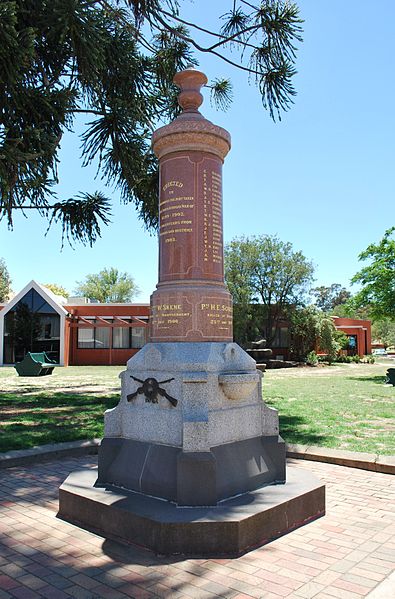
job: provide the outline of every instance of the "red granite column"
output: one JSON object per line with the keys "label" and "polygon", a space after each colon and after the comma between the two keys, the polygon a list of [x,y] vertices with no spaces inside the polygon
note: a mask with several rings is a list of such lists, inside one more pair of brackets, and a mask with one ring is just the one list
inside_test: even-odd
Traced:
{"label": "red granite column", "polygon": [[180,88],[179,103],[183,110],[182,114],[170,124],[157,130],[154,134],[152,142],[153,150],[160,160],[159,235],[159,283],[151,298],[151,342],[166,341],[232,341],[232,299],[224,283],[222,205],[222,167],[223,161],[230,148],[230,136],[228,132],[206,120],[198,110],[203,100],[200,89],[208,80],[204,74],[193,69],[188,69],[174,76],[174,81]]}

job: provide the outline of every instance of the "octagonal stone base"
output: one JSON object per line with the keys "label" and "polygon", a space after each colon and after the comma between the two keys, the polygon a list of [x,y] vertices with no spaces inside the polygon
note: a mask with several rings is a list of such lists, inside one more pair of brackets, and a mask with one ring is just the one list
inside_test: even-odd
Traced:
{"label": "octagonal stone base", "polygon": [[221,502],[216,507],[178,507],[173,503],[145,495],[112,487],[96,488],[97,470],[82,470],[71,473],[60,488],[58,517],[110,539],[121,542],[141,545],[159,554],[182,554],[194,556],[237,556],[278,537],[325,514],[325,486],[312,474],[295,467],[287,466],[287,484],[267,486]]}

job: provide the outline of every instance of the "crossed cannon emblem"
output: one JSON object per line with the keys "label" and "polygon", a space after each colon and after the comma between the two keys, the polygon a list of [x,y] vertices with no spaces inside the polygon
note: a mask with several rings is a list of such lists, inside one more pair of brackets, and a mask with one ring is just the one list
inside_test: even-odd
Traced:
{"label": "crossed cannon emblem", "polygon": [[158,403],[158,395],[164,397],[175,407],[177,406],[178,400],[172,397],[167,393],[165,389],[161,388],[161,385],[175,380],[172,378],[158,382],[155,378],[148,378],[143,381],[131,375],[132,379],[141,384],[141,386],[133,393],[127,395],[127,401],[129,402],[137,397],[137,395],[141,394],[145,395],[145,402]]}

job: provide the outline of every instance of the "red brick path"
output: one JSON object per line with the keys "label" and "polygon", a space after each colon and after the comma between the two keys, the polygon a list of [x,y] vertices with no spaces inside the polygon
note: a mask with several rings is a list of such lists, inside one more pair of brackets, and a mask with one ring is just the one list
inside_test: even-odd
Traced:
{"label": "red brick path", "polygon": [[0,598],[34,599],[44,597],[48,599],[149,598],[157,597],[206,599],[216,597],[240,599],[256,598],[269,599],[289,598],[352,599],[366,596],[393,571],[395,558],[395,482],[393,476],[320,463],[292,460],[297,467],[312,471],[327,483],[327,515],[322,518],[238,559],[202,559],[162,558],[135,547],[123,547],[56,519],[58,487],[71,470],[94,465],[93,457],[55,461],[29,467],[4,470],[0,474]]}

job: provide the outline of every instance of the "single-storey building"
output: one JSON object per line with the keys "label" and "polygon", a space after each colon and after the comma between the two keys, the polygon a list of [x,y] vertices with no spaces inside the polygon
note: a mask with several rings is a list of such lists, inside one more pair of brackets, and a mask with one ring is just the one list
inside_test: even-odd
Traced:
{"label": "single-storey building", "polygon": [[[124,365],[148,340],[150,305],[143,303],[97,303],[81,297],[67,298],[55,295],[48,289],[34,281],[32,281],[6,304],[0,304],[0,365],[11,365],[22,360],[27,351],[38,352],[45,351],[51,359],[60,365]],[[351,352],[362,356],[371,353],[371,321],[333,317],[336,328],[343,331],[349,338]],[[287,357],[288,350],[287,343],[289,329],[285,326],[280,329],[280,333],[273,346],[273,355]]]}
{"label": "single-storey building", "polygon": [[0,306],[0,365],[10,365],[22,360],[27,351],[39,352],[45,351],[49,357],[61,365],[122,365],[146,343],[148,336],[149,304],[123,303],[104,304],[90,301],[85,298],[65,298],[56,295],[36,281],[32,281],[6,304]]}
{"label": "single-storey building", "polygon": [[350,353],[362,356],[367,355],[372,353],[371,322],[370,320],[353,319],[333,316],[335,327],[345,333],[348,336]]}

